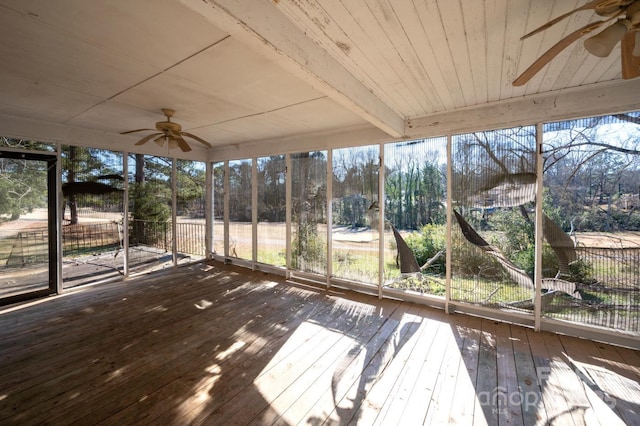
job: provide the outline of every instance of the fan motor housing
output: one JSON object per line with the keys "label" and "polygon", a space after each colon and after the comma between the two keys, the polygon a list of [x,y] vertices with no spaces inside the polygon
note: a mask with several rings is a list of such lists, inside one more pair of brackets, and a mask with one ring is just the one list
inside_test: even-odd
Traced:
{"label": "fan motor housing", "polygon": [[162,122],[157,122],[155,126],[157,130],[164,132],[166,132],[170,130],[177,133],[181,131],[182,128],[180,124],[168,121],[160,121]]}

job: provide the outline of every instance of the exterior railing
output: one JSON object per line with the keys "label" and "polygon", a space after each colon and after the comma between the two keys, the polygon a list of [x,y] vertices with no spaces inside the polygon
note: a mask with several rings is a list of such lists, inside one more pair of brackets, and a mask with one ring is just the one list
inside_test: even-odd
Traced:
{"label": "exterior railing", "polygon": [[[62,228],[63,252],[65,256],[73,255],[92,254],[121,249],[123,236],[122,225],[116,221],[107,223],[67,225]],[[48,263],[48,233],[46,227],[19,232],[13,239],[7,258],[3,265],[7,267],[20,267],[31,264]],[[171,224],[164,222],[142,221],[135,220],[130,222],[130,246],[136,246],[141,245],[155,248],[167,252],[172,251],[172,233]],[[177,223],[176,228],[176,245],[178,253],[205,257],[205,225],[198,223]]]}
{"label": "exterior railing", "polygon": [[204,257],[206,256],[205,241],[205,233],[206,228],[204,224],[198,223],[176,223],[176,240],[177,252],[187,254]]}
{"label": "exterior railing", "polygon": [[[157,222],[136,220],[130,222],[130,245],[144,245],[153,247],[167,251],[171,251],[173,238],[171,223],[167,222]],[[178,253],[200,256],[205,256],[205,225],[200,223],[176,223],[176,249]]]}

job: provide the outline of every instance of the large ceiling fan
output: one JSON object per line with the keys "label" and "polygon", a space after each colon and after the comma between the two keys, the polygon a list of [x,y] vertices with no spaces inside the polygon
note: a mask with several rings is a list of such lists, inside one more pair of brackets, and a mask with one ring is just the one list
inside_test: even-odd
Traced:
{"label": "large ceiling fan", "polygon": [[174,110],[164,108],[162,111],[166,117],[166,121],[162,121],[155,123],[155,129],[139,129],[122,132],[120,134],[127,134],[144,131],[152,131],[157,130],[158,132],[148,135],[139,140],[135,145],[142,145],[153,139],[158,146],[163,146],[166,141],[169,148],[174,148],[178,147],[184,152],[191,151],[192,148],[188,145],[183,136],[189,137],[202,144],[210,148],[212,147],[209,143],[197,136],[187,132],[182,131],[181,125],[171,121],[171,117],[175,114]]}
{"label": "large ceiling fan", "polygon": [[583,36],[596,30],[604,24],[617,19],[603,30],[584,41],[584,47],[590,53],[599,57],[605,57],[609,55],[617,43],[621,42],[622,79],[630,79],[640,76],[640,0],[593,0],[578,8],[556,18],[522,37],[524,39],[547,29],[553,25],[576,12],[587,10],[592,10],[604,19],[590,23],[573,32],[558,42],[535,61],[532,65],[513,81],[513,86],[520,86],[526,83],[547,64],[564,49]]}

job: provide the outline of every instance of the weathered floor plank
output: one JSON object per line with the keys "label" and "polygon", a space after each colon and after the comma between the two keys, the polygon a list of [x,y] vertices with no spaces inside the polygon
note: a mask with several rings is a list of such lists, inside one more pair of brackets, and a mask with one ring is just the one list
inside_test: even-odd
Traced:
{"label": "weathered floor plank", "polygon": [[640,354],[636,351],[462,315],[453,315],[410,303],[376,298],[344,290],[311,287],[287,282],[279,277],[214,263],[200,263],[122,281],[88,287],[63,295],[0,310],[0,423],[5,424],[272,424],[525,424],[637,424],[640,420]]}

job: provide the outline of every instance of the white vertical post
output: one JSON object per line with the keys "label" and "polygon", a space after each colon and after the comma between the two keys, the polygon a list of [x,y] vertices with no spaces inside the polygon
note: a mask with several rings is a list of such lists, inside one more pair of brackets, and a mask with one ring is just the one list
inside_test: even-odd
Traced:
{"label": "white vertical post", "polygon": [[326,195],[327,199],[327,261],[326,280],[327,288],[331,287],[331,278],[333,274],[333,264],[332,260],[333,242],[332,236],[333,214],[332,208],[333,204],[332,194],[333,192],[332,188],[333,178],[333,150],[328,148],[327,153]]}
{"label": "white vertical post", "polygon": [[227,159],[224,164],[224,174],[223,172],[224,179],[223,183],[224,203],[223,207],[224,227],[224,252],[225,262],[229,255],[229,222],[230,212],[229,201],[230,197],[229,194],[230,180],[229,175],[229,162]]}
{"label": "white vertical post", "polygon": [[208,160],[205,164],[206,169],[205,170],[205,256],[208,260],[212,257],[213,249],[213,228],[214,224],[213,203],[214,192],[213,191],[213,163]]}
{"label": "white vertical post", "polygon": [[447,136],[447,145],[446,149],[447,153],[447,192],[446,215],[446,262],[445,285],[445,312],[450,314],[451,286],[452,250],[452,215],[453,211],[452,182],[452,137],[449,133]]}
{"label": "white vertical post", "polygon": [[535,230],[535,252],[534,273],[535,283],[534,306],[534,327],[537,332],[541,327],[541,309],[542,271],[543,233],[543,160],[542,151],[543,153],[543,126],[541,122],[536,125],[536,177]]}
{"label": "white vertical post", "polygon": [[177,160],[175,157],[172,160],[171,182],[172,202],[171,228],[172,236],[172,256],[173,266],[176,268],[177,264],[177,208]]}
{"label": "white vertical post", "polygon": [[252,214],[252,269],[255,270],[256,266],[258,249],[257,245],[258,241],[258,234],[257,230],[258,220],[258,214],[257,210],[258,206],[258,194],[257,163],[257,158],[253,157],[252,160],[251,192]]}
{"label": "white vertical post", "polygon": [[56,266],[56,293],[60,294],[63,290],[63,247],[62,242],[63,238],[62,215],[65,201],[62,191],[62,158],[61,154],[62,148],[62,144],[59,142],[56,143],[56,168],[55,191],[57,195],[57,200],[55,216],[56,220],[56,232],[57,236],[56,241],[56,249],[57,253]]}
{"label": "white vertical post", "polygon": [[378,218],[379,246],[379,262],[378,269],[379,267],[378,280],[378,295],[380,299],[383,297],[383,288],[385,277],[385,272],[384,267],[385,263],[384,254],[385,241],[384,237],[385,225],[385,187],[384,158],[384,149],[385,145],[382,142],[379,146],[378,189],[378,198],[377,202],[379,207],[377,212]]}
{"label": "white vertical post", "polygon": [[124,180],[123,181],[123,187],[124,191],[123,196],[123,211],[122,231],[123,267],[123,275],[128,278],[129,272],[129,190],[128,167],[128,152],[124,151],[123,153],[123,165],[122,171]]}
{"label": "white vertical post", "polygon": [[286,209],[285,216],[286,228],[285,232],[286,244],[286,256],[285,267],[286,271],[285,275],[288,280],[290,278],[291,258],[291,225],[292,195],[292,187],[291,158],[290,154],[286,154],[285,159],[285,201]]}

